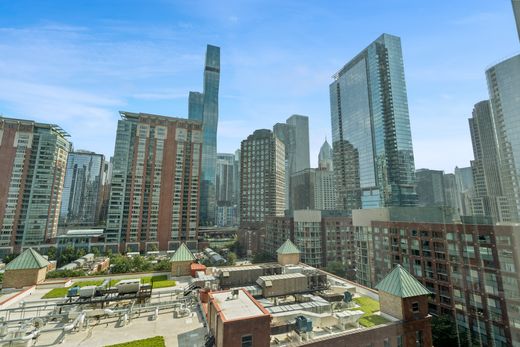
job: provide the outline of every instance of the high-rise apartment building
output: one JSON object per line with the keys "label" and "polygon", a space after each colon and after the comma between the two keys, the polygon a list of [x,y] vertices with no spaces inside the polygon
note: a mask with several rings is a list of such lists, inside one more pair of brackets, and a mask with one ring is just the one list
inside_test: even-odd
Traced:
{"label": "high-rise apartment building", "polygon": [[414,157],[411,136],[403,62],[400,38],[392,35],[383,34],[334,75],[334,81],[330,86],[330,97],[332,128],[334,169],[337,179],[338,197],[338,208],[350,211],[359,208],[372,208],[388,206],[414,206],[416,202]]}
{"label": "high-rise apartment building", "polygon": [[205,61],[203,93],[195,92],[190,92],[189,97],[189,120],[202,121],[203,133],[203,142],[202,167],[200,199],[200,223],[203,225],[215,225],[216,187],[217,138],[218,116],[218,103],[220,72],[220,47],[207,45]]}
{"label": "high-rise apartment building", "polygon": [[113,163],[111,189],[107,220],[106,237],[107,243],[115,247],[122,246],[130,250],[176,249],[183,241],[191,249],[197,249],[199,201],[199,192],[201,169],[202,144],[203,138],[201,121],[196,121],[141,113],[121,112],[121,119],[118,123]]}
{"label": "high-rise apartment building", "polygon": [[237,225],[238,194],[236,181],[239,181],[237,166],[238,164],[234,154],[219,153],[217,156],[216,179],[216,198],[217,202],[216,211],[216,224],[219,226],[230,226]]}
{"label": "high-rise apartment building", "polygon": [[474,196],[474,185],[472,169],[471,167],[464,167],[462,168],[456,167],[454,171],[456,181],[457,191],[457,204],[459,215],[464,216],[468,216],[472,214],[471,205],[471,200]]}
{"label": "high-rise apartment building", "polygon": [[99,215],[101,210],[104,168],[104,155],[86,151],[69,152],[66,171],[62,199],[60,218],[60,224],[65,225],[81,225],[90,226],[97,225],[99,221]]}
{"label": "high-rise apartment building", "polygon": [[445,205],[445,201],[444,172],[441,170],[419,169],[416,172],[416,179],[417,185],[416,189],[418,197],[418,206],[426,207],[437,206],[441,206]]}
{"label": "high-rise apartment building", "polygon": [[516,55],[493,66],[486,71],[486,74],[491,106],[491,112],[493,119],[494,132],[496,136],[499,164],[499,168],[500,182],[502,190],[502,194],[506,196],[510,207],[511,221],[520,221],[520,139],[520,99],[519,95],[520,85],[520,55]]}
{"label": "high-rise apartment building", "polygon": [[292,175],[290,180],[291,188],[291,199],[293,202],[292,206],[294,210],[308,209],[323,210],[335,210],[336,206],[337,195],[336,194],[334,173],[325,169],[317,169],[311,168],[303,170]]}
{"label": "high-rise apartment building", "polygon": [[293,216],[275,217],[267,217],[265,239],[263,247],[264,252],[274,257],[277,249],[288,239],[292,240],[301,252],[301,258],[304,263],[319,267],[325,267],[328,262],[341,262],[347,270],[347,277],[353,278],[355,272],[354,255],[354,230],[352,226],[352,218],[345,216],[345,212],[335,211],[303,210],[294,210]]}
{"label": "high-rise apartment building", "polygon": [[217,155],[216,178],[216,194],[217,204],[219,201],[236,202],[235,187],[235,154],[219,153]]}
{"label": "high-rise apartment building", "polygon": [[57,125],[38,123],[33,121],[0,117],[0,251],[4,255],[24,247],[39,247],[57,234],[58,223],[68,154],[71,148],[71,143],[66,139],[69,135]]}
{"label": "high-rise apartment building", "polygon": [[487,99],[475,104],[469,123],[473,147],[474,159],[471,163],[472,168],[475,192],[475,196],[471,201],[472,215],[488,216],[493,218],[497,221],[512,221],[511,209],[507,197],[503,194],[501,181],[497,142],[494,128],[493,119],[490,103]]}
{"label": "high-rise apartment building", "polygon": [[278,123],[274,125],[273,130],[274,134],[284,143],[285,147],[286,173],[285,209],[292,209],[291,192],[290,193],[291,186],[290,181],[292,175],[302,170],[310,168],[309,147],[309,140],[308,117],[300,115],[293,115],[286,120],[286,123]]}
{"label": "high-rise apartment building", "polygon": [[284,214],[285,198],[285,147],[282,141],[269,130],[266,129],[257,130],[245,140],[241,141],[241,177],[240,220],[241,226],[254,224],[263,223],[266,216],[280,216]]}

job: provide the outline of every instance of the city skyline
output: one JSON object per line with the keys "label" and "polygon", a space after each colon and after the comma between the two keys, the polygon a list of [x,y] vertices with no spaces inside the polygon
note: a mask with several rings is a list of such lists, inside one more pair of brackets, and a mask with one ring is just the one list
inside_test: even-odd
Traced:
{"label": "city skyline", "polygon": [[[120,18],[112,9],[114,5],[92,6],[101,14],[100,19],[88,20],[98,12],[64,4],[59,12],[49,12],[35,5],[23,16],[14,16],[22,5],[0,4],[4,26],[0,46],[6,64],[0,67],[2,74],[0,102],[4,116],[59,124],[70,133],[74,147],[112,155],[118,110],[155,113],[188,118],[187,103],[189,90],[200,90],[200,68],[204,61],[204,48],[207,43],[223,47],[218,153],[233,153],[243,139],[255,129],[267,128],[293,114],[309,115],[311,167],[317,167],[317,154],[325,137],[331,138],[327,87],[336,68],[385,31],[402,37],[416,166],[452,172],[455,166],[468,166],[472,156],[470,135],[466,123],[476,102],[488,98],[484,70],[503,56],[511,56],[518,47],[510,0],[488,4],[478,1],[450,5],[450,11],[438,4],[422,9],[402,3],[394,8],[386,4],[339,4],[325,8],[304,4],[298,7],[290,3],[280,7],[270,20],[262,23],[272,11],[259,5],[248,8],[226,4],[217,9],[210,6],[206,9],[190,4],[152,6],[143,14],[147,19],[156,14],[157,20],[152,24],[133,8],[126,9]],[[302,28],[309,43],[305,46],[290,26],[314,17],[320,20]],[[369,30],[348,35],[363,20],[373,23]],[[336,13],[371,13],[357,19],[348,14],[341,18]],[[251,21],[261,24],[258,31],[244,30]],[[331,48],[340,39],[343,44],[338,48]],[[382,14],[387,14],[392,20],[381,20]],[[132,27],[134,19],[143,30]],[[340,26],[342,35],[334,32]],[[189,40],[181,36],[189,32]],[[309,44],[317,49],[308,50]],[[278,40],[271,40],[276,33]]]}

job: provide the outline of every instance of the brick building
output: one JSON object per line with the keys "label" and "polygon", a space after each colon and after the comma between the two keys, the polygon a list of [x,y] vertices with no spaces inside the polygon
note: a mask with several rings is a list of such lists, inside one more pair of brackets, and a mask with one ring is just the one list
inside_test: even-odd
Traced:
{"label": "brick building", "polygon": [[215,339],[215,343],[216,347],[242,347],[246,346],[265,347],[270,347],[270,324],[271,318],[269,312],[261,305],[245,289],[239,289],[232,291],[227,291],[211,292],[209,295],[209,302],[207,310],[207,314],[209,327]]}
{"label": "brick building", "polygon": [[162,250],[175,250],[183,241],[192,249],[197,248],[197,242],[199,218],[199,181],[201,173],[202,139],[202,124],[198,121],[141,113],[121,112],[121,119],[118,123],[112,171],[111,190],[108,211],[106,233],[106,242],[114,247],[132,251],[157,249]]}
{"label": "brick building", "polygon": [[22,288],[22,287],[35,285],[44,281],[46,277],[47,271],[50,263],[37,252],[31,248],[28,248],[6,266],[2,286],[4,288]]}
{"label": "brick building", "polygon": [[[428,303],[428,308],[431,313],[438,315],[448,314],[456,320],[459,333],[467,332],[477,341],[484,346],[509,346],[519,342],[520,302],[519,276],[520,260],[517,250],[520,245],[520,227],[516,225],[487,225],[466,223],[441,223],[410,221],[389,221],[379,217],[365,218],[354,212],[356,261],[357,265],[356,281],[371,288],[398,264],[410,271],[424,286],[434,293]],[[374,214],[375,211],[366,211],[359,214]]]}

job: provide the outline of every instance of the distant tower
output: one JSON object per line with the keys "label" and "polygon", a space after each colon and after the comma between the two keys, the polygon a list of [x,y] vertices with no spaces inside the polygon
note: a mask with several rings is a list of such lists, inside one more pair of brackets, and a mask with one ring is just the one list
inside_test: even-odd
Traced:
{"label": "distant tower", "polygon": [[334,158],[334,170],[337,178],[338,194],[338,208],[347,210],[396,206],[416,206],[415,175],[414,160],[401,44],[400,37],[383,34],[344,66],[333,76],[334,80],[330,86],[330,99]]}
{"label": "distant tower", "polygon": [[263,224],[266,216],[283,216],[285,203],[285,148],[283,142],[268,129],[261,129],[256,131],[241,142],[241,177],[240,218],[241,226],[256,224]]}
{"label": "distant tower", "polygon": [[327,139],[325,139],[325,141],[321,147],[320,150],[318,157],[318,161],[319,163],[318,167],[323,170],[331,171],[333,170],[333,166],[332,149],[328,142],[327,143]]}
{"label": "distant tower", "polygon": [[197,92],[190,92],[189,97],[189,119],[192,120],[202,121],[203,127],[203,138],[201,184],[200,211],[200,221],[201,225],[215,225],[216,199],[216,181],[217,147],[218,107],[219,84],[220,78],[220,48],[216,46],[207,45],[204,74],[204,80],[203,93]]}
{"label": "distant tower", "polygon": [[273,130],[274,134],[285,144],[285,159],[286,163],[285,180],[285,209],[293,210],[292,203],[290,198],[292,194],[290,190],[291,188],[291,176],[302,170],[310,168],[309,147],[309,140],[308,117],[301,115],[293,115],[286,120],[286,123],[278,123],[274,125]]}

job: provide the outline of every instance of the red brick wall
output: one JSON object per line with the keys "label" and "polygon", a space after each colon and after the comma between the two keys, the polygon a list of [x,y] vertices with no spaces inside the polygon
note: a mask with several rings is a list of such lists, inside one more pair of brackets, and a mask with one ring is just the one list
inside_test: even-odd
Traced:
{"label": "red brick wall", "polygon": [[253,346],[258,347],[270,347],[270,324],[271,316],[261,316],[242,320],[228,321],[224,323],[223,332],[223,345],[217,347],[242,347],[242,336],[247,335],[253,335]]}

